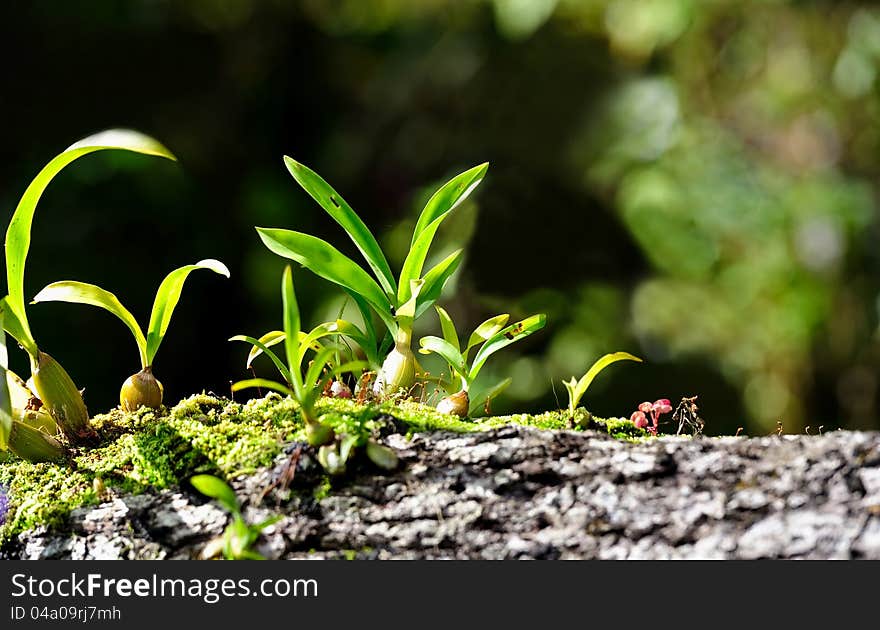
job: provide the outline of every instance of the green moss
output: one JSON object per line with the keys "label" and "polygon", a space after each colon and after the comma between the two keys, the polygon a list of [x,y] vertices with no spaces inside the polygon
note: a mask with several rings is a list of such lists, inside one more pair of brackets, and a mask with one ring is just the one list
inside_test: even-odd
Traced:
{"label": "green moss", "polygon": [[[58,525],[75,508],[99,502],[92,482],[99,476],[108,489],[120,492],[142,492],[148,488],[164,488],[177,484],[195,473],[208,472],[228,479],[271,464],[287,442],[306,438],[296,403],[275,393],[243,404],[198,393],[172,407],[126,413],[117,409],[91,419],[101,439],[98,448],[74,450],[70,466],[35,464],[0,455],[0,484],[9,490],[10,506],[6,524],[0,527],[0,544],[17,533],[42,525]],[[478,419],[471,422],[436,412],[433,408],[412,402],[359,405],[350,400],[322,399],[316,404],[319,415],[339,433],[366,435],[378,429],[387,416],[393,416],[407,426],[410,432],[441,430],[460,432],[482,431],[513,424],[549,429],[601,430],[621,439],[641,439],[647,434],[625,419],[595,419],[582,409],[572,423],[566,412],[554,411],[536,415],[519,414]],[[329,481],[312,491],[318,500],[331,492]]]}

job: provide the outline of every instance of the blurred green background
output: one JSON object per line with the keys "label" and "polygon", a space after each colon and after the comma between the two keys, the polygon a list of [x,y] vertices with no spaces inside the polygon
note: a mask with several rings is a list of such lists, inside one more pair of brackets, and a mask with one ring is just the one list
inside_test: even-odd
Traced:
{"label": "blurred green background", "polygon": [[[224,341],[234,333],[261,333],[280,325],[279,281],[283,262],[261,246],[252,226],[288,227],[320,235],[355,257],[346,235],[297,187],[280,160],[287,153],[321,173],[356,208],[399,266],[425,196],[449,176],[485,160],[492,166],[477,194],[448,221],[433,252],[437,258],[464,244],[468,258],[442,301],[463,330],[498,312],[548,312],[549,327],[489,363],[496,377],[514,376],[514,383],[492,411],[548,409],[566,405],[561,379],[580,374],[602,353],[626,349],[646,358],[645,365],[618,364],[599,377],[584,401],[597,415],[628,415],[643,400],[697,395],[708,433],[768,434],[781,421],[786,431],[879,427],[877,409],[880,288],[877,205],[880,135],[877,69],[880,62],[880,11],[872,3],[694,0],[331,0],[249,2],[244,0],[54,2],[3,3],[0,171],[0,204],[7,220],[28,182],[44,163],[75,140],[106,127],[128,125],[156,136],[179,156],[180,164],[120,154],[87,156],[53,182],[38,210],[26,282],[31,295],[52,280],[79,279],[112,289],[143,322],[160,279],[174,267],[208,257],[223,259],[234,273],[231,281],[209,274],[192,275],[155,367],[170,402],[201,388],[227,394],[230,381],[244,378],[245,347]],[[47,303],[30,310],[36,338],[72,372],[93,412],[116,405],[120,381],[139,368],[135,346],[126,328],[102,310]],[[332,316],[342,297],[334,287],[301,270],[296,285],[309,324]],[[416,334],[437,330],[436,317],[429,313]]]}

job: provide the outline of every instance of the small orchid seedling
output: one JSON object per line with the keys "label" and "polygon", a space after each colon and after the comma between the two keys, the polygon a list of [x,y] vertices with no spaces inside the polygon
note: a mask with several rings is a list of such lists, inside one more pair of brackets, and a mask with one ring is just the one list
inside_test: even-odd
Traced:
{"label": "small orchid seedling", "polygon": [[[363,268],[325,241],[304,233],[284,229],[256,228],[264,244],[274,253],[297,262],[319,276],[339,285],[353,298],[363,317],[364,330],[350,324],[371,365],[381,365],[374,387],[374,394],[385,396],[413,386],[417,368],[411,345],[413,323],[439,298],[445,284],[461,263],[462,250],[455,251],[423,274],[423,266],[440,223],[481,183],[489,164],[481,164],[456,176],[434,193],[421,213],[414,230],[409,251],[396,280],[376,239],[357,214],[333,188],[315,172],[286,156],[285,164],[296,181],[348,234],[366,260],[373,273],[373,278]],[[373,327],[371,309],[376,313],[387,329],[387,335],[379,336]],[[379,358],[387,352],[383,361]]]}
{"label": "small orchid seedling", "polygon": [[264,557],[251,549],[263,530],[282,519],[282,515],[275,515],[264,521],[255,525],[249,525],[243,517],[238,499],[233,489],[224,481],[211,475],[200,474],[190,478],[191,485],[202,494],[216,500],[222,507],[232,515],[232,521],[226,528],[222,536],[208,543],[200,556],[204,559],[209,559],[222,554],[226,560],[264,560]]}
{"label": "small orchid seedling", "polygon": [[[478,408],[486,398],[481,396],[472,400],[469,393],[480,371],[490,356],[505,347],[543,328],[546,322],[546,315],[540,313],[504,328],[509,316],[505,314],[496,316],[484,322],[471,334],[467,344],[462,351],[454,324],[444,309],[437,308],[444,337],[427,336],[420,339],[421,353],[426,354],[434,353],[446,360],[453,375],[448,388],[453,391],[458,388],[457,392],[442,399],[437,406],[438,411],[464,417],[468,416],[472,408]],[[497,384],[486,396],[496,394],[507,385],[509,381]],[[472,362],[468,361],[470,350],[480,345]]]}
{"label": "small orchid seedling", "polygon": [[617,361],[626,360],[641,362],[641,359],[627,352],[617,352],[604,355],[598,359],[582,377],[577,381],[574,376],[568,382],[562,381],[569,395],[569,405],[568,409],[570,417],[574,418],[576,409],[579,404],[581,399],[597,375],[608,366]]}
{"label": "small orchid seedling", "polygon": [[228,278],[230,274],[226,266],[218,260],[208,259],[173,270],[168,274],[159,286],[153,305],[146,336],[134,317],[121,303],[115,295],[95,285],[74,281],[60,281],[48,285],[35,296],[33,303],[57,301],[90,305],[102,308],[116,316],[127,326],[134,336],[139,352],[142,369],[124,382],[120,394],[120,404],[125,411],[134,411],[141,407],[158,408],[162,403],[164,388],[153,374],[153,364],[155,356],[166,333],[174,310],[179,300],[185,281],[192,271],[200,269],[210,270]]}
{"label": "small orchid seedling", "polygon": [[65,459],[67,452],[63,444],[56,439],[57,426],[51,416],[40,408],[31,408],[32,394],[19,377],[9,370],[5,334],[2,327],[5,305],[0,305],[0,452],[8,450],[25,460],[35,463],[46,462],[59,462]]}
{"label": "small orchid seedling", "polygon": [[[282,296],[284,332],[275,331],[264,336],[260,339],[244,335],[233,336],[229,341],[243,341],[253,346],[248,359],[248,364],[261,353],[266,354],[272,360],[285,382],[281,383],[263,378],[246,379],[232,384],[232,392],[248,388],[261,387],[280,392],[293,398],[299,405],[306,428],[307,441],[313,446],[322,446],[331,442],[336,438],[332,428],[319,420],[314,404],[322,393],[323,383],[335,374],[362,368],[363,362],[351,362],[337,367],[329,374],[325,374],[325,368],[331,360],[336,349],[320,344],[319,339],[324,336],[338,332],[336,324],[322,324],[308,333],[302,333],[300,313],[294,290],[292,270],[288,264],[284,271],[282,279]],[[268,345],[282,342],[285,344],[287,363],[283,362]],[[303,362],[308,350],[315,350],[315,354],[303,377]]]}
{"label": "small orchid seedling", "polygon": [[[637,428],[646,429],[652,434],[656,436],[658,432],[659,420],[661,416],[672,411],[672,407],[669,399],[659,399],[652,403],[647,401],[640,404],[638,410],[631,415],[630,419]],[[649,415],[651,419],[650,425],[648,419]]]}
{"label": "small orchid seedling", "polygon": [[165,147],[152,138],[131,130],[113,129],[90,136],[74,144],[51,160],[32,181],[24,193],[11,219],[6,233],[5,250],[8,294],[4,299],[5,305],[4,328],[30,356],[33,388],[36,394],[69,441],[74,444],[86,444],[95,440],[96,434],[90,425],[88,413],[81,394],[69,375],[58,362],[39,348],[30,329],[25,308],[24,271],[31,240],[31,229],[37,204],[43,193],[54,177],[69,164],[83,156],[97,151],[117,149],[174,160],[176,159]]}

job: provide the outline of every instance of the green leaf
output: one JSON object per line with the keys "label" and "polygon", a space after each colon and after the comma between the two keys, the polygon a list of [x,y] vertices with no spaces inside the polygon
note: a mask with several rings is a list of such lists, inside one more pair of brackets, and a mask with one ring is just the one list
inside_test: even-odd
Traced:
{"label": "green leaf", "polygon": [[346,336],[356,343],[363,351],[369,363],[374,366],[380,363],[377,351],[377,342],[375,338],[370,336],[354,324],[345,320],[338,319],[335,324],[335,332],[340,335]]}
{"label": "green leaf", "polygon": [[465,352],[477,345],[486,341],[501,331],[509,319],[509,314],[501,314],[488,319],[478,326],[470,336]]}
{"label": "green leaf", "polygon": [[454,324],[451,318],[443,307],[435,306],[440,322],[443,337],[456,351],[460,351],[460,346],[457,332]]}
{"label": "green leaf", "polygon": [[12,428],[13,417],[12,416],[12,403],[7,381],[8,359],[8,352],[6,347],[5,334],[3,331],[4,310],[0,307],[0,451],[7,451],[9,438]]}
{"label": "green leaf", "polygon": [[563,383],[569,392],[570,400],[569,408],[572,413],[579,403],[581,399],[594,379],[598,374],[612,363],[623,360],[629,360],[638,362],[642,362],[641,359],[627,352],[617,352],[604,355],[596,361],[580,380],[575,383],[574,376],[569,383]]}
{"label": "green leaf", "polygon": [[315,327],[308,333],[301,332],[299,341],[300,349],[300,355],[297,362],[301,365],[303,359],[307,351],[310,350],[317,352],[321,350],[323,346],[319,339],[329,336],[338,334],[335,322],[325,322]]}
{"label": "green leaf", "polygon": [[396,320],[399,327],[402,331],[406,331],[408,341],[411,332],[415,317],[418,298],[424,285],[424,280],[409,280],[410,288],[410,298],[397,309]]}
{"label": "green leaf", "polygon": [[424,277],[424,284],[422,287],[417,305],[415,317],[417,318],[435,303],[439,298],[446,283],[449,278],[457,269],[461,262],[464,250],[460,249],[455,251],[432,268]]}
{"label": "green leaf", "polygon": [[137,344],[143,369],[149,365],[147,357],[147,343],[142,331],[133,315],[123,306],[115,295],[95,285],[74,281],[60,281],[48,285],[35,296],[32,303],[56,301],[90,305],[102,308],[119,318],[131,331]]}
{"label": "green leaf", "polygon": [[303,389],[303,384],[299,368],[299,334],[301,330],[301,323],[300,314],[294,289],[291,265],[286,265],[283,273],[282,282],[283,326],[285,334],[285,348],[289,370],[290,381],[297,399],[302,399]]}
{"label": "green leaf", "polygon": [[[261,353],[266,354],[272,361],[283,377],[288,382],[292,382],[289,369],[281,360],[276,353],[269,349],[268,345],[264,344],[262,339],[256,339],[252,337],[244,335],[237,335],[230,338],[229,341],[242,341],[250,344],[255,348],[259,349]],[[253,349],[249,355],[253,353]]]}
{"label": "green leaf", "polygon": [[17,315],[14,311],[7,295],[1,300],[4,314],[3,323],[3,330],[11,335],[29,354],[32,357],[38,356],[39,351],[34,341],[30,338],[29,334],[25,329],[26,324]]}
{"label": "green leaf", "polygon": [[211,475],[200,474],[190,478],[191,485],[202,494],[216,500],[228,511],[233,514],[239,514],[240,510],[239,503],[236,495],[232,488],[224,481]]}
{"label": "green leaf", "polygon": [[392,303],[380,287],[364,270],[325,241],[310,235],[290,230],[257,227],[257,231],[264,244],[275,254],[296,261],[316,274],[362,297],[373,307],[390,329],[395,328],[391,313]]}
{"label": "green leaf", "polygon": [[414,245],[423,231],[439,217],[447,214],[464,201],[482,180],[488,168],[489,163],[483,163],[468,170],[454,177],[434,193],[421,213],[414,230],[411,243]]}
{"label": "green leaf", "polygon": [[25,309],[24,284],[24,270],[31,239],[31,226],[38,201],[53,178],[64,168],[78,158],[96,151],[112,149],[119,149],[177,160],[166,148],[154,139],[138,132],[124,129],[112,129],[88,137],[74,144],[50,161],[30,183],[18,204],[7,229],[5,244],[7,279],[10,306],[19,323],[20,342],[34,358],[38,351],[27,321]]}
{"label": "green leaf", "polygon": [[329,347],[323,347],[315,356],[311,361],[304,380],[304,385],[305,389],[315,389],[319,390],[323,388],[319,384],[323,379],[330,378],[332,374],[328,371],[322,379],[322,373],[327,365],[330,363],[334,353],[334,349]]}
{"label": "green leaf", "polygon": [[293,396],[293,391],[288,387],[280,383],[268,379],[258,378],[247,379],[233,383],[231,387],[232,392],[235,392],[250,388],[263,388],[278,392],[289,396]]}
{"label": "green leaf", "polygon": [[436,336],[427,336],[420,339],[420,348],[419,352],[423,354],[435,353],[445,359],[452,369],[466,381],[468,377],[467,367],[461,353],[448,342]]}
{"label": "green leaf", "polygon": [[360,218],[339,194],[322,178],[312,170],[285,155],[284,161],[290,173],[305,191],[344,229],[363,255],[375,274],[388,299],[393,300],[396,293],[396,286],[394,278],[384,254],[374,236]]}
{"label": "green leaf", "polygon": [[403,303],[411,297],[409,286],[411,281],[420,278],[425,260],[439,225],[447,215],[443,214],[425,228],[411,247],[406,257],[401,271],[398,292],[398,304]]}
{"label": "green leaf", "polygon": [[146,338],[147,344],[146,357],[148,366],[152,364],[156,353],[165,335],[175,308],[180,298],[184,283],[191,272],[200,269],[206,269],[229,278],[230,274],[226,266],[219,261],[212,259],[205,259],[194,264],[181,267],[168,274],[159,286],[153,305]]}
{"label": "green leaf", "polygon": [[474,359],[468,378],[473,381],[488,358],[497,351],[543,328],[546,322],[546,314],[538,314],[530,317],[505,328],[488,340],[481,346]]}
{"label": "green leaf", "polygon": [[509,377],[492,386],[485,388],[480,388],[472,387],[469,393],[470,395],[469,417],[477,417],[484,410],[484,406],[487,401],[490,401],[500,395],[503,391],[507,389],[512,382],[512,378]]}
{"label": "green leaf", "polygon": [[[260,345],[253,345],[248,355],[245,368],[250,369],[254,360],[260,355],[264,353],[263,347],[268,348],[284,341],[285,333],[282,331],[271,331],[263,335],[259,339]],[[228,339],[231,341],[236,340],[246,340],[240,335]]]}

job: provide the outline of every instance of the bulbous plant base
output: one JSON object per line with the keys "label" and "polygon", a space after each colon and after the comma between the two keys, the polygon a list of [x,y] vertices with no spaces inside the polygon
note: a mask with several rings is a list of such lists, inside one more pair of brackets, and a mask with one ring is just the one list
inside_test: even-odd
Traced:
{"label": "bulbous plant base", "polygon": [[411,388],[415,382],[416,366],[415,357],[408,345],[398,343],[387,356],[384,361],[373,387],[373,394],[380,399],[384,396],[394,394],[403,389]]}
{"label": "bulbous plant base", "polygon": [[330,426],[319,422],[308,422],[306,426],[306,432],[307,442],[312,446],[316,447],[325,445],[331,442],[335,439],[335,433]]}
{"label": "bulbous plant base", "polygon": [[44,409],[50,414],[71,444],[78,445],[91,445],[97,440],[97,434],[90,425],[88,413],[81,394],[64,368],[48,354],[41,352],[36,360],[32,359],[32,377],[33,389],[41,401]]}
{"label": "bulbous plant base", "polygon": [[467,417],[470,404],[469,394],[466,390],[462,390],[452,395],[444,398],[438,403],[436,408],[438,412],[455,415],[462,418]]}
{"label": "bulbous plant base", "polygon": [[161,383],[153,376],[151,367],[149,366],[129,377],[122,386],[120,393],[120,403],[123,410],[129,412],[135,411],[142,406],[155,409],[161,406],[163,398],[164,389]]}

